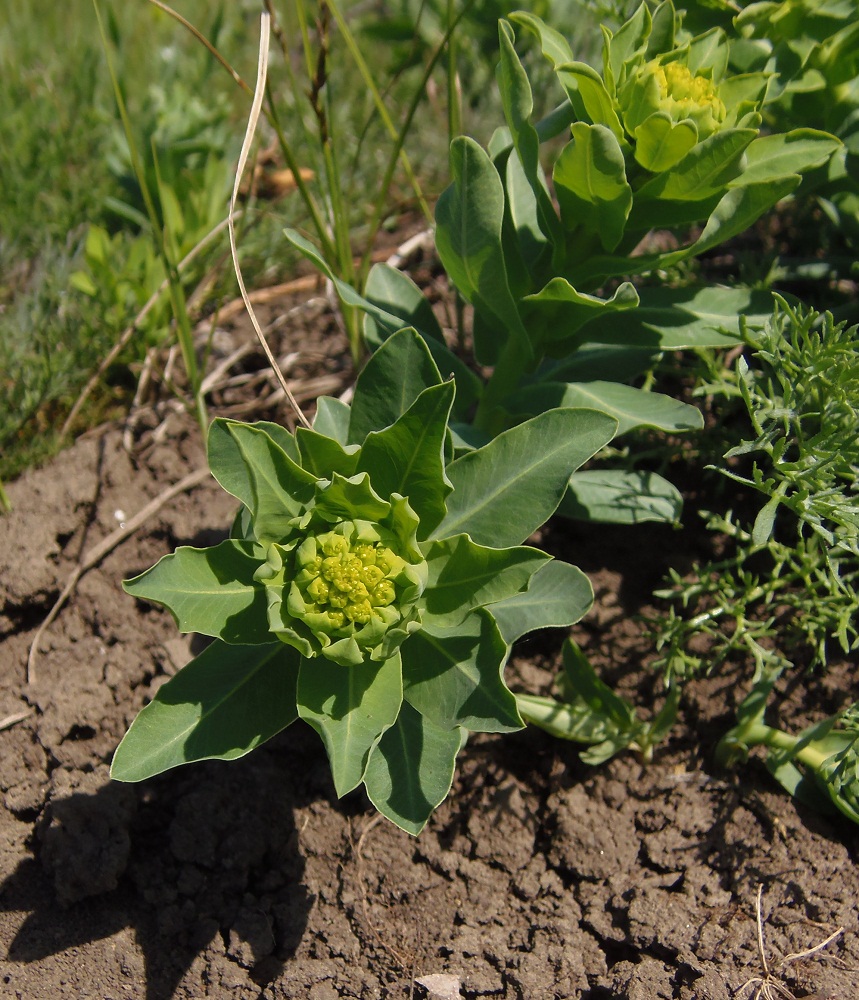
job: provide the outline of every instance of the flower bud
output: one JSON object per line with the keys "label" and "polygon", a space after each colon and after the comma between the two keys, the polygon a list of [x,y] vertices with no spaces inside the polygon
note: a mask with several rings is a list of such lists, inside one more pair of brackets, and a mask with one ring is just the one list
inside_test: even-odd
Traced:
{"label": "flower bud", "polygon": [[368,659],[380,661],[389,658],[407,636],[421,626],[416,603],[427,582],[427,565],[416,543],[418,520],[406,499],[394,494],[389,502],[379,501],[364,477],[356,477],[353,485],[366,491],[371,505],[362,509],[387,512],[378,522],[366,518],[338,519],[341,507],[325,504],[326,481],[321,483],[316,505],[294,520],[294,530],[290,537],[270,545],[267,560],[256,576],[266,585],[270,625],[274,634],[309,658],[320,655],[343,665],[356,665]]}

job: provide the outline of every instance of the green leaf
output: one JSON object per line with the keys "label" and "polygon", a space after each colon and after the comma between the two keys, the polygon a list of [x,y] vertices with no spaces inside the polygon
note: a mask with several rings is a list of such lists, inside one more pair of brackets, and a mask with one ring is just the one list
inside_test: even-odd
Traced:
{"label": "green leaf", "polygon": [[751,143],[746,151],[746,162],[741,173],[729,183],[729,187],[744,187],[750,185],[771,183],[785,180],[826,163],[841,144],[840,140],[830,134],[812,129],[802,128],[786,133],[763,136]]}
{"label": "green leaf", "polygon": [[779,201],[793,192],[802,180],[798,174],[781,180],[731,189],[720,200],[711,214],[699,238],[693,243],[678,250],[665,253],[647,254],[631,258],[626,256],[595,256],[584,262],[577,268],[577,278],[581,283],[601,280],[612,275],[626,275],[668,267],[701,254],[723,243],[747,229]]}
{"label": "green leaf", "polygon": [[537,132],[530,119],[533,112],[533,100],[529,79],[514,48],[514,37],[512,27],[502,19],[499,24],[500,59],[496,74],[505,115],[524,176],[533,194],[539,228],[543,236],[552,244],[563,245],[564,235],[562,227],[540,173],[539,149],[540,141]]}
{"label": "green leaf", "polygon": [[347,404],[336,398],[323,396],[316,399],[316,411],[313,421],[313,429],[345,445],[348,440],[348,432],[351,410]]}
{"label": "green leaf", "polygon": [[650,392],[611,381],[592,381],[577,383],[537,383],[518,391],[508,398],[507,408],[515,415],[530,415],[552,407],[585,407],[609,414],[618,420],[617,437],[636,427],[647,426],[666,431],[682,431],[697,430],[703,428],[703,417],[697,408],[660,393]]}
{"label": "green leaf", "polygon": [[[520,157],[514,153],[509,153],[504,164],[506,206],[509,214],[509,226],[505,225],[502,232],[505,263],[508,267],[508,277],[513,295],[518,299],[530,290],[543,260],[551,251],[551,246],[542,231],[539,216],[537,199],[524,171]],[[510,274],[512,262],[521,257],[521,276]]]}
{"label": "green leaf", "polygon": [[607,685],[598,677],[589,659],[573,641],[567,639],[563,648],[563,663],[566,683],[575,696],[584,701],[597,716],[609,720],[622,731],[630,731],[635,727],[636,719],[634,708]]}
{"label": "green leaf", "polygon": [[[447,346],[429,300],[415,283],[404,273],[386,264],[378,264],[371,269],[365,291],[367,298],[390,313],[400,318],[399,328],[411,327],[426,338],[426,345],[443,379],[454,377],[457,391],[454,403],[454,412],[464,417],[478,398],[482,385],[478,376],[456,355]],[[365,338],[370,346],[377,349],[390,335],[390,331],[379,328],[375,320],[368,314],[364,323]]]}
{"label": "green leaf", "polygon": [[607,46],[608,64],[615,81],[620,81],[624,65],[645,51],[651,31],[652,22],[650,10],[643,2],[625,23],[620,26],[610,39]]}
{"label": "green leaf", "polygon": [[474,140],[459,136],[451,145],[451,170],[455,181],[440,195],[436,210],[436,245],[439,256],[450,279],[465,299],[473,305],[492,327],[498,342],[484,343],[481,358],[485,363],[493,363],[502,342],[510,335],[520,341],[523,349],[531,353],[527,334],[519,319],[516,304],[509,287],[502,245],[502,228],[504,213],[504,192],[500,177],[486,152]]}
{"label": "green leaf", "polygon": [[493,732],[510,732],[522,728],[514,697],[503,681],[502,674],[507,655],[507,646],[491,616],[479,609],[455,627],[447,628],[428,626],[417,632],[402,646],[404,698],[415,709],[438,726],[449,729],[461,727],[474,731]]}
{"label": "green leaf", "polygon": [[[370,270],[364,292],[366,299],[388,313],[399,318],[400,328],[412,327],[426,339],[434,339],[444,344],[444,337],[429,300],[409,276],[396,268],[384,263],[378,263]],[[374,343],[379,344],[387,337],[383,336],[369,339]],[[376,323],[372,316],[367,316],[375,327]]]}
{"label": "green leaf", "polygon": [[295,695],[299,656],[293,649],[279,642],[263,646],[231,646],[215,641],[158,690],[153,700],[140,712],[117,749],[110,769],[113,780],[137,782],[183,764],[206,759],[231,760],[243,756],[291,724],[297,717]]}
{"label": "green leaf", "polygon": [[376,522],[384,519],[391,510],[391,504],[378,496],[366,472],[361,472],[350,478],[341,477],[336,471],[332,476],[330,484],[319,485],[314,512],[332,523],[358,518]]}
{"label": "green leaf", "polygon": [[316,247],[295,230],[285,228],[284,237],[297,249],[323,274],[331,281],[341,301],[349,306],[360,309],[372,317],[380,329],[386,331],[387,336],[401,329],[403,325],[399,318],[373,303],[335,275]]}
{"label": "green leaf", "polygon": [[[614,103],[606,88],[601,76],[593,68],[582,62],[573,62],[556,67],[556,73],[561,84],[574,106],[580,105],[584,110],[584,117],[594,125],[609,130],[619,145],[626,145],[623,127],[615,109]],[[586,121],[579,124],[586,125]]]}
{"label": "green leaf", "polygon": [[194,632],[217,637],[228,643],[241,644],[269,643],[272,638],[268,628],[265,588],[253,578],[264,558],[254,543],[230,539],[210,548],[201,549],[183,546],[163,558],[153,567],[136,577],[123,583],[124,590],[133,596],[163,605],[171,612],[181,632]]}
{"label": "green leaf", "polygon": [[446,513],[445,500],[452,488],[445,474],[443,452],[449,416],[454,395],[454,386],[450,383],[443,383],[424,390],[406,412],[389,428],[368,434],[361,451],[357,470],[369,473],[374,490],[384,497],[397,493],[408,498],[410,505],[420,519],[419,539],[424,539],[440,522]]}
{"label": "green leaf", "polygon": [[567,40],[555,29],[549,26],[537,16],[525,11],[518,11],[510,14],[510,20],[525,27],[535,34],[539,41],[544,55],[552,63],[553,67],[561,64],[574,62],[574,55]]}
{"label": "green leaf", "polygon": [[683,120],[675,124],[667,113],[656,112],[635,128],[634,133],[636,141],[635,152],[635,160],[647,170],[656,173],[668,171],[679,163],[691,151],[698,141],[698,130],[691,120]]}
{"label": "green leaf", "polygon": [[301,468],[267,433],[252,426],[233,421],[226,426],[235,443],[247,469],[251,495],[249,499],[239,497],[251,511],[255,535],[261,541],[277,541],[289,533],[291,520],[300,513],[313,495],[317,476]]}
{"label": "green leaf", "polygon": [[558,510],[559,514],[572,519],[593,522],[621,524],[636,524],[646,522],[678,523],[682,509],[682,497],[677,488],[658,474],[650,472],[618,470],[594,470],[574,473],[570,478],[569,488]]}
{"label": "green leaf", "polygon": [[567,345],[575,343],[574,336],[580,328],[604,312],[617,312],[634,309],[639,303],[639,295],[629,282],[622,283],[608,300],[580,292],[564,278],[554,277],[538,292],[524,297],[521,304],[522,320],[527,323],[533,342],[554,356],[567,353]]}
{"label": "green leaf", "polygon": [[[672,170],[668,171],[644,184],[636,193],[632,219],[638,224],[639,206],[651,200],[700,202],[721,194],[729,180],[738,172],[742,153],[757,136],[757,129],[730,129],[715,132],[693,148]],[[664,212],[664,206],[652,206],[651,213]]]}
{"label": "green leaf", "polygon": [[544,553],[528,547],[494,548],[477,545],[466,534],[431,543],[425,553],[429,570],[428,581],[422,600],[425,608],[423,620],[432,625],[455,625],[478,607],[506,599],[523,591],[534,574],[550,557]]}
{"label": "green leaf", "polygon": [[462,730],[447,730],[436,726],[405,702],[395,724],[387,730],[371,753],[364,780],[368,796],[375,807],[401,829],[413,835],[420,833],[433,811],[447,796],[452,783],[456,757],[462,745]]}
{"label": "green leaf", "polygon": [[732,346],[737,345],[740,334],[740,316],[752,327],[762,327],[772,312],[773,301],[771,292],[729,288],[711,285],[700,288],[682,288],[648,287],[640,289],[641,303],[638,308],[620,314],[602,313],[579,332],[578,337],[582,342],[621,344],[657,350],[674,350],[703,347]]}
{"label": "green leaf", "polygon": [[345,447],[337,440],[322,433],[315,428],[311,430],[300,426],[295,433],[295,439],[298,449],[302,468],[318,479],[330,478],[334,471],[345,477],[353,476],[357,470],[360,448],[356,445],[349,445]]}
{"label": "green leaf", "polygon": [[564,225],[571,230],[579,226],[598,234],[604,250],[611,251],[620,243],[633,201],[632,190],[627,180],[623,153],[614,134],[604,126],[577,122],[572,125],[572,139],[563,149],[554,166],[553,179]]}
{"label": "green leaf", "polygon": [[505,642],[510,645],[527,633],[549,627],[565,627],[576,623],[589,611],[593,603],[593,589],[586,575],[579,568],[561,561],[553,560],[541,567],[533,577],[527,590],[490,606],[487,610],[491,613]]}
{"label": "green leaf", "polygon": [[[236,497],[248,506],[252,503],[253,495],[250,477],[245,460],[230,429],[239,422],[222,418],[216,418],[209,427],[207,447],[209,467],[217,481],[227,492]],[[259,421],[249,425],[243,424],[268,434],[287,455],[297,462],[299,457],[297,448],[291,433],[280,425],[266,421]]]}
{"label": "green leaf", "polygon": [[415,401],[426,388],[441,383],[442,379],[425,342],[413,329],[401,329],[387,340],[370,358],[358,377],[351,412],[348,440],[361,445],[369,433],[392,425]]}
{"label": "green leaf", "polygon": [[327,661],[324,657],[302,658],[298,676],[297,701],[299,715],[319,733],[326,747],[337,795],[342,796],[356,787],[363,779],[370,753],[382,735],[396,720],[402,703],[403,691],[400,652],[381,663],[370,661],[347,667]]}
{"label": "green leaf", "polygon": [[612,418],[592,410],[558,409],[545,412],[501,434],[485,446],[456,459],[446,470],[455,490],[449,499],[447,516],[433,533],[433,537],[442,538],[465,532],[477,543],[499,547],[519,544],[548,519],[560,503],[570,474],[608,443],[616,432],[617,422]]}

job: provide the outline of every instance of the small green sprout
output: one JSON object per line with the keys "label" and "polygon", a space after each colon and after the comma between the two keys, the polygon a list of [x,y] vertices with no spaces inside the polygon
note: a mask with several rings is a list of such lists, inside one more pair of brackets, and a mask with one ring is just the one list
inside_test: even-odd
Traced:
{"label": "small green sprout", "polygon": [[717,761],[724,766],[729,766],[745,759],[754,746],[766,747],[766,766],[783,787],[791,794],[816,809],[825,811],[833,806],[854,822],[859,823],[859,703],[854,703],[843,711],[810,726],[795,736],[767,724],[764,717],[769,697],[781,671],[777,669],[761,672],[751,691],[738,710],[738,723],[721,739],[716,752]]}

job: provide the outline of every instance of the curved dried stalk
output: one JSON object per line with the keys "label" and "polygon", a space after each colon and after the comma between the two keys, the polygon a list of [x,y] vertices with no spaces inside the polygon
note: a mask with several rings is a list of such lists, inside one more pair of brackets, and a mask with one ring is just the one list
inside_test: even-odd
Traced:
{"label": "curved dried stalk", "polygon": [[261,31],[257,80],[249,119],[237,167],[228,218],[228,224],[233,264],[241,296],[260,344],[273,371],[286,397],[300,422],[309,429],[310,424],[299,406],[282,373],[262,331],[246,289],[238,258],[235,233],[234,218],[235,207],[238,198],[242,175],[246,164],[260,114],[264,95],[267,71],[270,30],[270,16],[265,13],[260,17]]}

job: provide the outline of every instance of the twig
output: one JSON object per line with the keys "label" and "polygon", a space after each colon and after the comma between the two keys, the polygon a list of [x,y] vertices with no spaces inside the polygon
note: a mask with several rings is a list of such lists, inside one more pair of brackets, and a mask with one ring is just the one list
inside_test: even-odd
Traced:
{"label": "twig", "polygon": [[[736,992],[736,996],[740,996],[747,988],[755,988],[752,1000],[775,1000],[776,994],[786,1000],[797,1000],[793,993],[772,973],[767,960],[764,939],[762,909],[761,905],[763,888],[762,883],[758,888],[756,900],[756,925],[758,952],[763,974],[748,979]],[[780,962],[778,967],[782,968],[789,963],[814,955],[826,947],[844,933],[844,928],[840,927],[822,942],[815,946],[802,952],[788,954]]]}
{"label": "twig", "polygon": [[32,708],[12,714],[0,720],[0,732],[10,728],[34,714],[35,709]]}
{"label": "twig", "polygon": [[265,13],[260,17],[261,31],[257,79],[251,111],[237,167],[235,180],[229,208],[228,223],[231,250],[234,268],[240,292],[255,332],[272,369],[276,376],[299,421],[306,427],[311,427],[294,397],[265,338],[248,296],[239,262],[235,236],[234,215],[243,173],[255,133],[265,91],[270,29],[270,16]]}
{"label": "twig", "polygon": [[89,550],[81,559],[71,574],[58,598],[37,630],[30,648],[27,666],[27,682],[30,686],[36,683],[35,667],[39,653],[38,647],[44,632],[55,619],[73,592],[80,577],[98,563],[111,551],[140,527],[149,518],[176,496],[193,488],[206,480],[210,474],[208,468],[203,468],[189,474],[177,483],[162,492],[131,518],[127,522]]}

